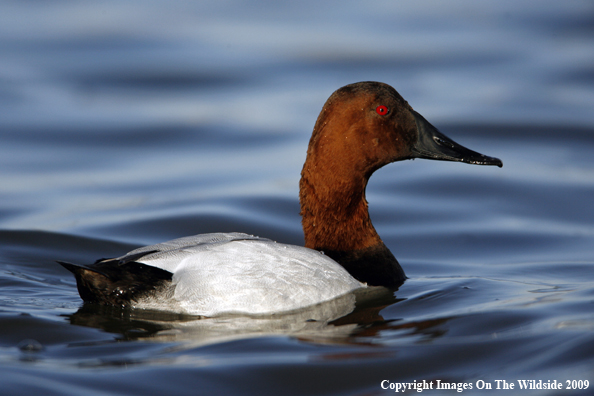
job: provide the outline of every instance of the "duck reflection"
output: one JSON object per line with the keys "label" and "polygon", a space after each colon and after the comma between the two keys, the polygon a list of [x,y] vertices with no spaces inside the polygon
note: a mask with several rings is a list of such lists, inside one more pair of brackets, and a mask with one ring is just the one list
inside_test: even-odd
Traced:
{"label": "duck reflection", "polygon": [[227,315],[207,318],[173,313],[95,304],[85,304],[75,313],[68,316],[70,323],[76,325],[97,328],[107,332],[121,335],[123,340],[185,341],[190,341],[194,344],[208,344],[258,336],[287,335],[318,343],[351,343],[350,338],[359,331],[386,321],[379,313],[385,307],[401,301],[395,297],[394,291],[381,287],[373,287],[356,291],[326,302],[292,312],[281,314],[257,316]]}
{"label": "duck reflection", "polygon": [[401,332],[407,336],[420,335],[424,340],[439,337],[448,331],[441,326],[451,318],[445,318],[411,322],[403,319],[385,319],[381,313],[382,309],[405,300],[397,297],[394,291],[381,287],[375,287],[359,290],[327,302],[293,312],[282,314],[260,316],[228,315],[208,318],[165,312],[110,306],[99,304],[85,304],[76,312],[68,317],[70,324],[95,328],[118,335],[119,340],[139,340],[159,342],[186,342],[194,346],[198,346],[249,338],[282,335],[293,337],[301,341],[319,344],[358,344],[371,345],[370,340],[384,332]]}

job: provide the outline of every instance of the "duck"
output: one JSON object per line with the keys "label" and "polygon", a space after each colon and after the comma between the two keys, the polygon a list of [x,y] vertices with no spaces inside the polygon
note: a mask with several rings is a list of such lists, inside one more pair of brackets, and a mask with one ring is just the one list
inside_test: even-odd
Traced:
{"label": "duck", "polygon": [[211,233],[185,237],[136,249],[117,258],[101,259],[89,265],[57,261],[74,275],[79,293],[84,302],[163,311],[206,317],[212,317],[226,314],[269,315],[295,311],[326,302],[362,289],[374,287],[397,289],[407,278],[402,267],[375,230],[369,215],[365,192],[369,179],[376,170],[393,162],[412,159],[427,159],[502,167],[502,161],[468,149],[447,137],[412,108],[392,86],[381,82],[365,81],[343,86],[331,94],[323,106],[313,129],[299,183],[299,197],[305,244],[301,246],[278,243],[272,240],[243,233]]}

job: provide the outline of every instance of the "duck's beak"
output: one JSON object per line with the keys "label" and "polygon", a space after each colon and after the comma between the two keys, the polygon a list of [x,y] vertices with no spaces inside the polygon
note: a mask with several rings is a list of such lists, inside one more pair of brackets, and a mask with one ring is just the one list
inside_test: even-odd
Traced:
{"label": "duck's beak", "polygon": [[411,150],[412,158],[419,158],[439,160],[465,162],[465,163],[481,165],[495,165],[502,168],[502,161],[497,158],[486,156],[466,148],[455,142],[440,132],[423,117],[419,113],[412,111],[417,126],[418,134],[418,139]]}

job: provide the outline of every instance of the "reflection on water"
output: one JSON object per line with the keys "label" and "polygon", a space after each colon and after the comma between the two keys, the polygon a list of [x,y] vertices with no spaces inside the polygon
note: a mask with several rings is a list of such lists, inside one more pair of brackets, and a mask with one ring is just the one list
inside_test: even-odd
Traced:
{"label": "reflection on water", "polygon": [[385,288],[371,288],[357,291],[324,303],[293,312],[282,314],[258,316],[227,315],[210,318],[203,318],[153,311],[138,310],[91,304],[86,304],[74,314],[68,315],[70,323],[77,325],[97,328],[114,333],[121,333],[125,340],[148,339],[164,342],[183,341],[192,347],[247,338],[281,335],[291,336],[317,343],[339,343],[352,342],[352,338],[360,328],[386,321],[379,314],[379,310],[397,301],[392,293]]}

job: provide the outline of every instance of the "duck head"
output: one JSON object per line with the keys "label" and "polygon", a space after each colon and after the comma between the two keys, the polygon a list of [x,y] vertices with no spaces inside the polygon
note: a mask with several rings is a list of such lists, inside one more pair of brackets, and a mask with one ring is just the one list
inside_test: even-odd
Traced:
{"label": "duck head", "polygon": [[[464,162],[471,164],[503,166],[501,160],[472,151],[453,141],[441,133],[418,113],[389,85],[377,82],[360,82],[342,87],[333,93],[326,102],[316,122],[309,145],[300,183],[300,196],[302,223],[307,247],[323,251],[340,263],[359,280],[373,284],[393,285],[404,278],[404,273],[396,260],[383,243],[371,223],[365,198],[365,189],[370,176],[375,170],[395,161],[418,158]],[[366,278],[369,274],[376,272],[372,278]]]}
{"label": "duck head", "polygon": [[[352,176],[362,173],[367,178],[377,169],[389,163],[401,160],[420,158],[438,160],[465,162],[470,164],[503,166],[501,160],[472,151],[455,142],[440,132],[406,102],[395,89],[386,84],[377,82],[360,82],[343,87],[334,92],[326,102],[317,120],[308,150],[308,156],[313,160],[321,156],[337,165],[332,169],[337,172],[341,168]],[[354,169],[345,165],[351,163]]]}

